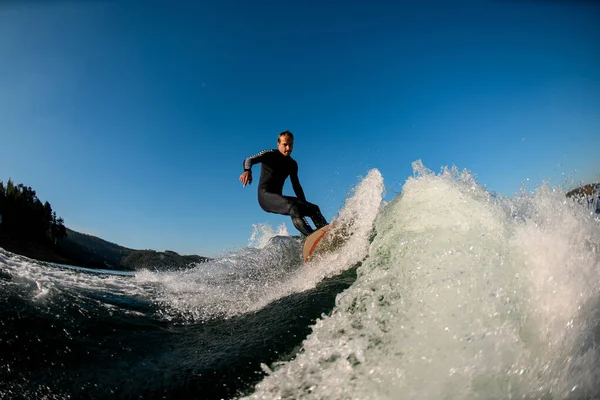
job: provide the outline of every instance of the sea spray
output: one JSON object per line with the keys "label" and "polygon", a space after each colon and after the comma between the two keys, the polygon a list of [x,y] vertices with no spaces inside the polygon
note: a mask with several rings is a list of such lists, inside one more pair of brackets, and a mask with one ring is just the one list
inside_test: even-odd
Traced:
{"label": "sea spray", "polygon": [[588,211],[566,198],[563,192],[542,187],[535,195],[506,199],[489,192],[478,184],[469,172],[446,168],[437,176],[418,162],[414,164],[415,176],[408,179],[401,194],[382,210],[375,224],[377,233],[367,258],[358,271],[357,281],[338,297],[334,311],[317,322],[294,360],[278,365],[274,372],[260,383],[250,398],[412,399],[571,398],[593,398],[598,396],[600,365],[598,358],[598,295],[600,291],[599,247],[600,227]]}
{"label": "sea spray", "polygon": [[289,295],[311,289],[324,279],[342,273],[364,259],[367,254],[374,221],[379,211],[384,193],[383,179],[378,170],[372,170],[352,189],[335,219],[342,225],[351,228],[352,233],[344,245],[332,253],[325,255],[305,265],[302,260],[302,244],[299,238],[288,235],[284,225],[275,230],[264,224],[255,225],[250,242],[250,246],[215,258],[186,271],[160,272],[143,271],[136,273],[136,280],[141,283],[151,283],[157,287],[157,302],[165,319],[175,321],[203,321],[219,318],[226,318],[261,309],[270,303]]}
{"label": "sea spray", "polygon": [[532,196],[523,196],[515,201],[528,203],[519,216],[510,241],[512,261],[520,266],[515,287],[524,295],[519,298],[518,307],[527,318],[521,321],[521,338],[527,342],[535,358],[531,360],[532,366],[543,372],[543,378],[535,381],[559,398],[597,398],[600,393],[600,356],[598,349],[600,334],[598,323],[600,319],[600,224],[585,206],[565,197],[565,193],[559,189],[551,189],[544,185]]}
{"label": "sea spray", "polygon": [[251,248],[264,249],[274,237],[278,236],[282,236],[286,237],[290,236],[284,223],[279,225],[275,230],[267,224],[262,223],[260,224],[253,224],[253,230],[249,242],[248,247]]}

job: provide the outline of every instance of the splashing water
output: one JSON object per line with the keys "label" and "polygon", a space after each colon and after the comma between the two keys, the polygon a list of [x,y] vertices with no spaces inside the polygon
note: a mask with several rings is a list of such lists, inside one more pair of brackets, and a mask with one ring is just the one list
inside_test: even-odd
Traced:
{"label": "splashing water", "polygon": [[[370,171],[352,191],[335,219],[353,233],[341,248],[302,263],[301,242],[282,227],[255,226],[247,248],[232,252],[186,271],[160,272],[141,271],[124,275],[62,268],[0,250],[0,297],[4,306],[2,347],[4,383],[0,391],[8,396],[60,398],[89,392],[103,398],[121,387],[124,393],[161,397],[167,392],[194,395],[216,378],[212,393],[218,399],[249,388],[241,381],[255,378],[259,362],[270,363],[296,353],[299,344],[286,329],[293,325],[298,337],[305,338],[307,325],[323,312],[329,312],[334,292],[320,282],[327,278],[347,275],[343,273],[356,265],[357,281],[337,297],[335,309],[318,321],[294,360],[263,367],[269,376],[258,385],[250,398],[410,399],[415,398],[492,399],[600,399],[600,297],[600,223],[586,206],[565,197],[565,192],[543,186],[509,200],[489,192],[467,171],[445,168],[437,175],[418,162],[414,164],[415,176],[408,179],[401,194],[387,204],[383,204],[383,179],[377,170]],[[296,319],[298,308],[310,313],[325,293],[330,303],[308,317]],[[202,371],[215,372],[215,364],[220,375],[201,379]],[[76,354],[96,354],[82,365]],[[276,341],[281,347],[269,352]],[[353,275],[341,287],[349,287]],[[187,323],[211,320],[215,323]]]}
{"label": "splashing water", "polygon": [[191,321],[230,317],[259,309],[280,298],[313,288],[325,278],[339,274],[362,260],[366,256],[374,220],[379,210],[384,192],[382,175],[376,170],[372,170],[353,190],[340,211],[337,220],[352,225],[353,234],[343,247],[337,251],[306,264],[302,260],[302,242],[297,238],[290,236],[283,225],[275,230],[265,225],[255,225],[249,247],[227,254],[183,272],[157,272],[145,271],[136,273],[136,281],[145,284],[155,284],[159,289],[158,302],[166,319],[173,320],[182,319]]}
{"label": "splashing water", "polygon": [[263,249],[267,246],[272,239],[277,236],[290,236],[285,225],[283,223],[275,230],[267,224],[253,224],[253,231],[250,238],[248,247],[252,248]]}
{"label": "splashing water", "polygon": [[318,321],[295,359],[278,365],[273,372],[258,385],[251,399],[430,399],[494,399],[499,398],[590,399],[600,397],[600,303],[600,226],[587,209],[566,198],[564,192],[541,187],[534,194],[508,199],[493,195],[477,184],[470,172],[445,168],[438,176],[416,161],[413,166],[416,175],[408,179],[401,193],[381,210],[375,222],[376,236],[352,286],[339,296],[333,313]]}

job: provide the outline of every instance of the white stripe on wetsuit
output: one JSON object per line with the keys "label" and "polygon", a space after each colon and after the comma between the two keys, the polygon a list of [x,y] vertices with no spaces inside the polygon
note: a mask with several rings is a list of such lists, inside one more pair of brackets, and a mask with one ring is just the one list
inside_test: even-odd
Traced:
{"label": "white stripe on wetsuit", "polygon": [[270,149],[269,150],[265,150],[245,159],[243,165],[245,171],[247,170],[251,170],[252,165],[256,164],[252,162],[254,160],[265,154],[270,152],[274,152],[276,150]]}

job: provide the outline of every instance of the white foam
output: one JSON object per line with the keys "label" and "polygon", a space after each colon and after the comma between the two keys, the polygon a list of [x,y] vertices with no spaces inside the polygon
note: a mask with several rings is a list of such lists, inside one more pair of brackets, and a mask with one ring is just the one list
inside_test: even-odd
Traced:
{"label": "white foam", "polygon": [[219,257],[188,271],[157,273],[147,271],[136,274],[136,281],[158,284],[158,301],[163,306],[165,318],[183,318],[194,320],[229,317],[259,309],[276,300],[288,295],[313,288],[325,278],[341,273],[363,259],[367,255],[370,234],[382,200],[383,192],[383,180],[378,170],[373,170],[353,189],[336,219],[345,224],[352,224],[353,235],[344,246],[334,253],[326,255],[304,265],[302,259],[302,250],[300,241],[286,233],[284,224],[276,230],[264,225],[255,225],[249,247]]}
{"label": "white foam", "polygon": [[249,240],[248,247],[252,248],[263,249],[266,247],[271,239],[276,236],[290,236],[285,225],[283,223],[274,229],[267,224],[253,224],[253,231]]}
{"label": "white foam", "polygon": [[414,166],[416,176],[408,179],[401,194],[383,209],[376,221],[377,235],[353,285],[339,296],[333,314],[318,321],[295,359],[281,364],[257,386],[253,399],[414,399],[593,398],[599,395],[600,364],[598,355],[600,274],[600,227],[589,211],[567,199],[564,192],[541,187],[533,196],[524,195],[515,199],[498,198],[478,185],[470,172],[451,168],[436,175],[417,162]]}
{"label": "white foam", "polygon": [[82,290],[100,293],[112,293],[116,295],[135,296],[146,296],[145,287],[133,284],[132,280],[119,274],[112,275],[108,273],[100,275],[87,273],[82,271],[94,271],[86,268],[68,267],[63,267],[59,265],[35,260],[0,249],[0,268],[12,278],[2,283],[8,287],[19,292],[24,299],[40,303],[51,301],[64,290]]}

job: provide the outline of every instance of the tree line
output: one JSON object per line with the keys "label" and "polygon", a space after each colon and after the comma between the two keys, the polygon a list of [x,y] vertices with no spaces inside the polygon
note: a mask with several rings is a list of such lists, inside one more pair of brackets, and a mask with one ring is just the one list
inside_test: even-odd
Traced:
{"label": "tree line", "polygon": [[67,233],[66,229],[64,225],[64,220],[56,215],[48,201],[43,203],[37,198],[35,190],[22,184],[15,185],[10,178],[5,185],[0,180],[0,232],[16,236],[20,239],[38,242],[49,242],[56,244],[58,240],[66,237]]}

